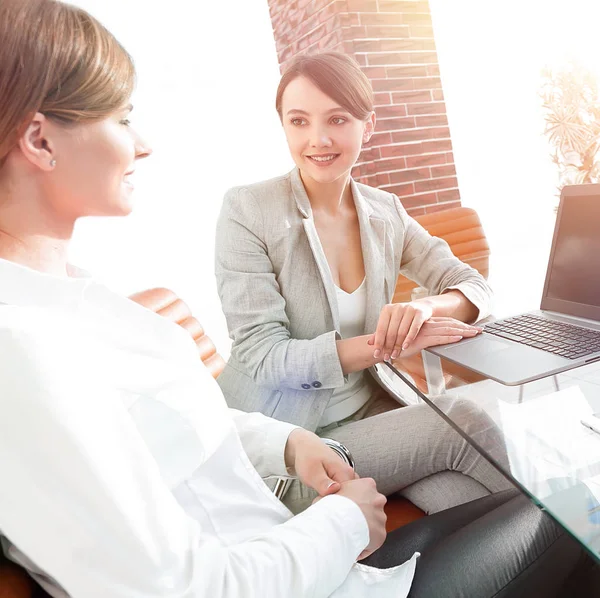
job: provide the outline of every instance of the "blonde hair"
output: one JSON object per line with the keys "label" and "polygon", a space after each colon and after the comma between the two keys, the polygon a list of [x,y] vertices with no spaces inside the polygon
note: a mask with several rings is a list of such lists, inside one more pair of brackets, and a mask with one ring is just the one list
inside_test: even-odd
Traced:
{"label": "blonde hair", "polygon": [[55,0],[0,0],[0,168],[37,111],[50,118],[65,123],[99,120],[108,116],[125,105],[131,94],[135,83],[135,71],[132,59],[111,33],[87,12],[77,7]]}
{"label": "blonde hair", "polygon": [[299,77],[306,77],[320,90],[356,118],[365,121],[373,110],[373,90],[370,82],[357,63],[348,55],[337,52],[324,52],[316,54],[296,56],[291,62],[281,78],[276,95],[276,107],[278,114],[282,119],[282,100],[283,94],[290,82]]}

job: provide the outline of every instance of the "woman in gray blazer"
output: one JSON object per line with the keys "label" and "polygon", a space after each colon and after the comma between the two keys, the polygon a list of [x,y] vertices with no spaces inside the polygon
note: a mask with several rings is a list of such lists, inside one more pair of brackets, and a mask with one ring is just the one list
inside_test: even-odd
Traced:
{"label": "woman in gray blazer", "polygon": [[[488,314],[491,291],[482,276],[454,257],[445,242],[431,236],[406,213],[396,195],[354,182],[350,174],[364,143],[371,137],[375,124],[371,84],[354,61],[342,54],[328,53],[297,57],[280,80],[276,103],[296,169],[278,178],[230,190],[225,197],[217,228],[216,269],[218,288],[233,345],[230,359],[218,381],[230,406],[267,415],[296,424],[345,443],[354,454],[359,475],[373,477],[384,494],[400,491],[429,513],[508,487],[506,480],[435,413],[424,404],[401,408],[375,384],[365,370],[385,359],[409,356],[424,348],[479,334],[478,328],[465,324]],[[399,272],[429,290],[431,297],[401,304],[390,304]],[[461,411],[467,427],[494,428],[469,402],[455,402],[452,408]],[[301,508],[311,497],[297,487],[287,496],[292,507]],[[492,431],[487,436],[492,444],[501,442]]]}

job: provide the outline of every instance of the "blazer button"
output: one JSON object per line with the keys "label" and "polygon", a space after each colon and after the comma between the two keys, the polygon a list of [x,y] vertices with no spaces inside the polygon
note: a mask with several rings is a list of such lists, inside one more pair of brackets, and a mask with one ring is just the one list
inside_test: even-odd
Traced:
{"label": "blazer button", "polygon": [[311,387],[311,385],[307,383],[304,383],[301,385],[303,389],[310,389]]}
{"label": "blazer button", "polygon": [[322,385],[322,383],[318,381],[314,381],[312,384],[313,387],[316,388],[320,388]]}

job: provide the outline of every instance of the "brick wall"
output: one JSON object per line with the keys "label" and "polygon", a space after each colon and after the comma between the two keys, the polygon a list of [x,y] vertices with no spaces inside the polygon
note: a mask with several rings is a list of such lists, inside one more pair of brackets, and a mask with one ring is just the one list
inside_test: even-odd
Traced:
{"label": "brick wall", "polygon": [[396,193],[408,211],[414,215],[459,206],[460,198],[429,6],[427,0],[268,0],[279,63],[283,71],[289,59],[299,53],[332,50],[343,51],[355,57],[371,81],[374,89],[377,120],[376,132],[361,154],[352,176],[359,181]]}

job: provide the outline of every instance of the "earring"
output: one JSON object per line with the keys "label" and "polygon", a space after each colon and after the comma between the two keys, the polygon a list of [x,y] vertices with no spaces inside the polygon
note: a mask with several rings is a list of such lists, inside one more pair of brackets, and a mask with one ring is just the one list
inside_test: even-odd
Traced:
{"label": "earring", "polygon": [[57,166],[56,165],[56,160],[54,159],[53,158],[50,162],[50,166],[53,167]]}

